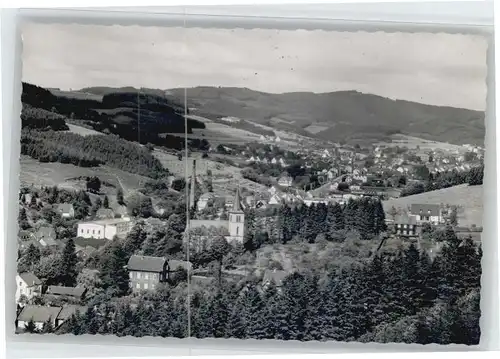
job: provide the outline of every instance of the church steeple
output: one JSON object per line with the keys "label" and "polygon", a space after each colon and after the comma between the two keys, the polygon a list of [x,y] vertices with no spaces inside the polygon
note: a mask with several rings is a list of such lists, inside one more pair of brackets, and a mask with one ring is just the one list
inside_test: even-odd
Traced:
{"label": "church steeple", "polygon": [[232,212],[243,212],[241,204],[240,194],[239,185],[238,185],[234,199],[233,204],[231,211]]}

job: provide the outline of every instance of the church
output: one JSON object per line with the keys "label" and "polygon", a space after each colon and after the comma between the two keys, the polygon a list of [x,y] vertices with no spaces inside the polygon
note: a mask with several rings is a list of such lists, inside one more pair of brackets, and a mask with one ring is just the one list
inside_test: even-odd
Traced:
{"label": "church", "polygon": [[[196,228],[209,228],[214,227],[220,229],[227,233],[226,240],[230,243],[243,243],[245,230],[245,222],[244,205],[241,200],[241,196],[239,186],[236,191],[232,205],[228,213],[228,219],[226,220],[218,219],[220,220],[211,220],[195,219],[189,220],[189,223],[185,230],[190,231]],[[189,202],[190,207],[197,207],[195,201],[195,188],[196,184],[195,161],[193,161],[193,174],[191,177],[190,193]],[[202,241],[202,238],[190,238],[190,242],[194,245],[194,242]]]}

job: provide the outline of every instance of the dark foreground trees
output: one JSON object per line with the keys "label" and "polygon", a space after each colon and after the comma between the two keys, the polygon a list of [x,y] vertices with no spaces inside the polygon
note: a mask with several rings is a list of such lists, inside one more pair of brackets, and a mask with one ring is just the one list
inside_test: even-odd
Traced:
{"label": "dark foreground trees", "polygon": [[[480,336],[479,321],[480,263],[481,251],[470,239],[459,240],[452,231],[447,232],[443,250],[432,260],[412,245],[394,256],[380,255],[368,260],[365,265],[328,273],[322,280],[314,273],[292,273],[285,278],[280,287],[271,284],[263,288],[253,281],[245,285],[214,281],[208,288],[193,292],[191,303],[191,337],[225,337],[294,340],[320,340],[424,343],[447,343],[477,344]],[[178,287],[166,288],[144,295],[137,306],[131,307],[127,304],[99,303],[95,312],[87,313],[75,323],[79,334],[94,332],[97,327],[100,333],[141,336],[149,335],[183,337],[187,335],[187,315],[185,300],[186,291]]]}

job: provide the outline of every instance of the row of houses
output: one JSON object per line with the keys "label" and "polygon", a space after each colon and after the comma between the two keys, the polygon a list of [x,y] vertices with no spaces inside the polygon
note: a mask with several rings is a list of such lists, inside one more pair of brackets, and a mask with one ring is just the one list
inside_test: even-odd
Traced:
{"label": "row of houses", "polygon": [[55,306],[27,305],[22,308],[18,314],[16,320],[16,328],[21,331],[25,330],[31,321],[34,325],[34,329],[38,331],[43,330],[45,324],[50,322],[53,328],[56,330],[74,315],[78,313],[84,314],[87,309],[86,307],[77,305]]}
{"label": "row of houses", "polygon": [[68,298],[76,301],[80,301],[84,299],[87,289],[80,286],[75,287],[57,286],[44,286],[43,282],[34,274],[29,272],[24,272],[16,274],[16,288],[15,299],[17,304],[21,304],[31,300],[36,297],[46,296],[50,299],[61,298]]}

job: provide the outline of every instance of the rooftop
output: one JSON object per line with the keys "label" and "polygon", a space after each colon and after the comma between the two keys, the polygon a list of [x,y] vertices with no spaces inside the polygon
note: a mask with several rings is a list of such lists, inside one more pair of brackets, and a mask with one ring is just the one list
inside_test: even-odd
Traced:
{"label": "rooftop", "polygon": [[59,307],[38,306],[30,305],[26,305],[22,310],[18,317],[19,321],[29,322],[31,319],[35,322],[46,322],[50,319],[55,320],[63,308]]}
{"label": "rooftop", "polygon": [[226,220],[190,220],[189,223],[189,227],[190,229],[203,227],[208,228],[212,227],[221,228],[219,227],[229,228],[229,222]]}
{"label": "rooftop", "polygon": [[54,286],[49,286],[47,292],[48,294],[57,295],[62,295],[75,297],[79,298],[82,297],[86,290],[84,287],[76,287]]}
{"label": "rooftop", "polygon": [[59,314],[58,313],[57,319],[65,320],[69,319],[72,315],[77,313],[78,311],[80,314],[84,314],[86,312],[87,308],[83,306],[72,305],[68,305],[64,307],[63,307]]}
{"label": "rooftop", "polygon": [[58,210],[61,211],[66,212],[70,212],[73,207],[73,205],[69,203],[62,203],[58,205]]}
{"label": "rooftop", "polygon": [[133,271],[154,272],[159,273],[164,271],[165,265],[167,261],[165,257],[158,257],[148,256],[134,255],[130,257],[127,265],[127,269]]}
{"label": "rooftop", "polygon": [[29,286],[39,285],[42,284],[41,280],[36,276],[32,273],[28,272],[23,272],[25,273],[19,273],[19,275],[24,282]]}
{"label": "rooftop", "polygon": [[436,204],[412,204],[410,210],[412,214],[429,214],[432,216],[439,216],[440,210],[440,206]]}
{"label": "rooftop", "polygon": [[286,278],[288,274],[286,271],[280,270],[266,270],[266,271],[263,278],[263,283],[269,282],[273,282],[275,285],[280,286],[285,278]]}
{"label": "rooftop", "polygon": [[401,215],[399,215],[395,217],[394,222],[396,224],[407,224],[416,225],[417,223],[416,218],[413,216]]}
{"label": "rooftop", "polygon": [[170,271],[174,271],[178,269],[180,267],[186,270],[191,269],[192,269],[192,264],[189,262],[180,260],[176,260],[172,259],[174,260],[168,260],[168,266]]}
{"label": "rooftop", "polygon": [[91,221],[85,222],[81,222],[80,224],[89,224],[108,225],[113,225],[121,223],[130,222],[130,219],[128,218],[114,218],[112,219],[104,219]]}

